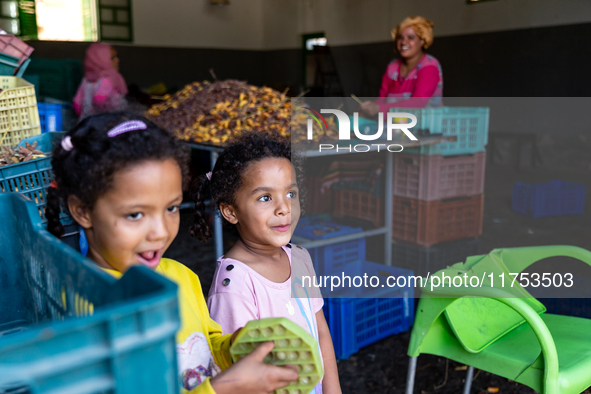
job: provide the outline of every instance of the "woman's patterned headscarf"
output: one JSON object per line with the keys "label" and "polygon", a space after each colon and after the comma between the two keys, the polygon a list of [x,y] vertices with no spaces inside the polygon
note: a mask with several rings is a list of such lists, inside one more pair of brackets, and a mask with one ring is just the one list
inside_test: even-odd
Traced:
{"label": "woman's patterned headscarf", "polygon": [[433,42],[434,37],[433,34],[433,28],[434,24],[429,20],[423,17],[419,16],[412,16],[405,19],[397,26],[391,31],[392,37],[395,41],[401,31],[408,27],[412,27],[415,32],[420,39],[424,40],[423,48],[425,49],[429,47]]}

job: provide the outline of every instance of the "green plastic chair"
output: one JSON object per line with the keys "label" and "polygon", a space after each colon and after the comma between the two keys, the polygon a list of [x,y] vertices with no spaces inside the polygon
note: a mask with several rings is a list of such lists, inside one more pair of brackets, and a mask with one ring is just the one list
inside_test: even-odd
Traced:
{"label": "green plastic chair", "polygon": [[[423,292],[419,302],[408,351],[410,357],[406,393],[413,394],[417,358],[421,353],[439,355],[470,366],[464,389],[465,394],[469,394],[474,367],[526,385],[540,393],[551,394],[579,394],[591,385],[591,319],[547,314],[545,307],[516,282],[515,288],[510,287],[513,277],[508,273],[520,273],[532,264],[542,259],[557,256],[572,257],[591,265],[591,252],[581,248],[570,246],[544,246],[500,249],[496,249],[487,255],[468,257],[465,263],[458,263],[433,275],[422,287]],[[431,288],[431,283],[435,284],[445,276],[452,278],[459,276],[468,280],[476,275],[482,283],[481,287],[455,287],[447,281],[445,285]],[[505,278],[505,286],[501,287],[501,275]],[[489,281],[491,272],[495,282]]]}

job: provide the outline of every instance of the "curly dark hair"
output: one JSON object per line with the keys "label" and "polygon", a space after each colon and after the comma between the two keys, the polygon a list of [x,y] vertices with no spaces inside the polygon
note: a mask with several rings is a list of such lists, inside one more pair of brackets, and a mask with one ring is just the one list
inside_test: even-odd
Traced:
{"label": "curly dark hair", "polygon": [[[58,238],[63,235],[64,229],[59,219],[61,206],[67,207],[68,196],[74,195],[80,199],[85,208],[92,209],[98,198],[112,187],[115,172],[144,161],[174,159],[181,169],[184,189],[188,181],[188,170],[189,154],[184,145],[169,133],[143,117],[126,112],[119,112],[96,115],[86,118],[65,135],[70,136],[73,149],[67,151],[58,143],[52,154],[52,164],[54,177],[58,188],[50,187],[48,191],[46,215],[48,221],[47,230]],[[112,137],[107,136],[108,131],[129,119],[143,121],[148,127],[143,130],[134,130]]]}
{"label": "curly dark hair", "polygon": [[[216,213],[221,216],[219,209],[221,202],[230,205],[234,204],[236,194],[243,184],[243,174],[246,168],[251,164],[267,158],[285,158],[291,161],[296,170],[297,183],[301,190],[302,180],[302,171],[299,171],[303,159],[297,155],[292,155],[291,144],[287,139],[266,134],[249,132],[233,140],[219,156],[212,172],[211,181],[205,176],[198,177],[193,188],[195,204],[194,223],[189,229],[190,235],[202,241],[209,239],[212,235],[205,214],[205,200],[211,197]],[[227,221],[222,217],[223,225],[237,233],[235,226]],[[300,189],[300,196],[305,195]]]}

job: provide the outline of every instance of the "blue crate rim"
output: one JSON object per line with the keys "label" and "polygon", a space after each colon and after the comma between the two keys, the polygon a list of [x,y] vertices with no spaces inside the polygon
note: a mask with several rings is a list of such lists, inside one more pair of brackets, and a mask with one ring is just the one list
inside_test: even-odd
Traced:
{"label": "blue crate rim", "polygon": [[[0,353],[4,350],[21,346],[26,343],[35,342],[40,337],[46,339],[50,336],[57,336],[65,332],[76,330],[80,331],[89,326],[108,320],[116,320],[119,316],[128,315],[131,308],[140,312],[151,308],[155,305],[168,303],[176,297],[176,293],[171,293],[172,288],[168,284],[161,289],[153,292],[148,295],[143,295],[134,297],[128,300],[119,300],[103,307],[99,310],[95,311],[93,315],[79,316],[68,316],[63,320],[49,320],[27,326],[27,329],[21,331],[8,336],[0,337]],[[168,295],[164,299],[162,295]],[[107,272],[103,273],[110,276]]]}
{"label": "blue crate rim", "polygon": [[[324,234],[313,238],[308,237],[309,233],[313,232],[313,224],[304,224],[298,223],[298,226],[294,232],[294,236],[308,240],[327,239],[334,238],[340,236],[348,235],[358,233],[364,230],[360,227],[354,227],[342,224],[335,222],[325,221],[326,225],[334,224],[334,228],[337,226],[341,228],[333,233]],[[302,228],[309,226],[311,228]],[[297,230],[300,229],[300,231]]]}
{"label": "blue crate rim", "polygon": [[[125,300],[119,300],[103,306],[92,315],[82,316],[68,316],[63,320],[48,320],[38,324],[33,324],[27,329],[9,336],[0,337],[0,353],[4,349],[21,345],[25,342],[33,341],[40,336],[45,338],[48,333],[54,335],[79,327],[81,323],[87,325],[115,318],[119,315],[127,314],[130,309],[140,311],[152,308],[155,303],[164,302],[170,302],[170,298],[176,298],[177,285],[171,281],[145,267],[132,267],[128,272],[141,270],[142,275],[147,275],[157,279],[160,284],[161,288],[146,294],[139,295]],[[31,222],[31,230],[50,243],[59,243],[63,253],[74,259],[81,259],[80,263],[85,265],[87,269],[104,279],[112,285],[121,280],[114,277],[88,259],[81,256],[78,252],[61,244],[59,240],[43,228],[35,203],[19,193],[12,193],[17,199],[24,199]],[[165,300],[161,297],[168,294]]]}
{"label": "blue crate rim", "polygon": [[[35,163],[44,160],[51,160],[51,154],[49,154],[44,157],[39,158],[30,160],[29,161],[23,162],[7,165],[0,167],[0,172],[5,169],[12,168],[10,169],[14,168],[31,163]],[[29,175],[40,172],[37,170],[31,172],[20,175],[16,175],[10,179],[15,178],[22,176],[24,176]],[[51,170],[50,166],[47,170]],[[5,179],[0,179],[0,181]]]}
{"label": "blue crate rim", "polygon": [[526,188],[542,188],[546,187],[547,188],[555,184],[567,185],[576,187],[585,188],[585,185],[577,182],[567,181],[565,180],[555,179],[547,182],[537,183],[529,183],[521,181],[517,181],[513,184],[516,186]]}

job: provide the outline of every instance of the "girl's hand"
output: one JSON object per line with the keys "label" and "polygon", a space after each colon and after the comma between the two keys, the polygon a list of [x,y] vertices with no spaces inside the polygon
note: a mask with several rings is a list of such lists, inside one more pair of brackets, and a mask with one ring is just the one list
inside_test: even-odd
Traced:
{"label": "girl's hand", "polygon": [[367,115],[371,117],[377,115],[380,109],[379,105],[372,101],[365,101],[360,106],[361,111]]}
{"label": "girl's hand", "polygon": [[242,394],[268,394],[278,389],[286,386],[298,379],[298,374],[296,368],[292,366],[281,367],[265,364],[263,361],[266,355],[270,353],[274,346],[274,342],[263,342],[248,355],[221,373],[211,380],[212,387],[217,394],[234,394],[238,392]]}

